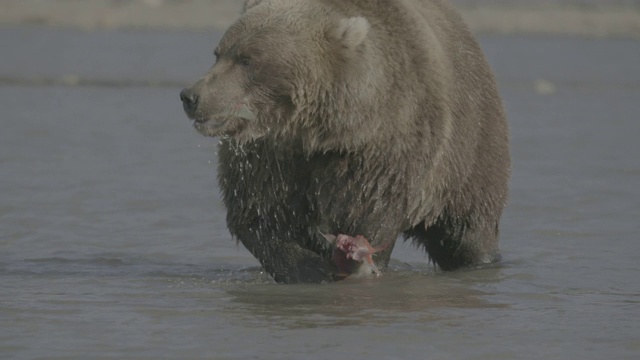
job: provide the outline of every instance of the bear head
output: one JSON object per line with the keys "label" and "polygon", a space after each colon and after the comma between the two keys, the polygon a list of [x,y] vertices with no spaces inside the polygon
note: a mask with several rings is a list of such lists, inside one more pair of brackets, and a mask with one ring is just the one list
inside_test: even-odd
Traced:
{"label": "bear head", "polygon": [[312,0],[248,0],[242,15],[225,33],[214,52],[216,60],[211,69],[198,81],[180,94],[184,109],[198,131],[205,136],[229,136],[241,143],[264,137],[295,139],[308,149],[345,147],[345,138],[350,138],[352,143],[366,141],[366,134],[373,130],[360,109],[375,105],[375,87],[373,83],[375,68],[367,54],[371,47],[369,43],[370,23],[365,17],[343,11]]}

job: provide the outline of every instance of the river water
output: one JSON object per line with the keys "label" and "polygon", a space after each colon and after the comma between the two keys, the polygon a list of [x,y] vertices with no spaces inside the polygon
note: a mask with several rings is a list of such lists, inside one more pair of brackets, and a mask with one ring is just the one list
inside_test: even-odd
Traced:
{"label": "river water", "polygon": [[497,74],[511,124],[513,165],[510,205],[504,214],[501,235],[502,263],[494,267],[445,273],[433,270],[424,255],[407,244],[394,250],[392,269],[381,278],[353,279],[326,285],[274,285],[244,248],[235,244],[228,233],[216,183],[216,140],[197,135],[183,115],[178,90],[208,69],[219,33],[143,31],[92,32],[34,27],[0,28],[0,110],[0,359],[73,358],[352,359],[632,359],[640,358],[640,120],[639,42],[623,40],[594,40],[540,37],[481,37],[481,42]]}

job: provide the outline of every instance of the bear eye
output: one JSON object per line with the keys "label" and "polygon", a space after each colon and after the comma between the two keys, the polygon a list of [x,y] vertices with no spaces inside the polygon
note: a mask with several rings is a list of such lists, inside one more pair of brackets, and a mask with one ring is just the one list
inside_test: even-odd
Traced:
{"label": "bear eye", "polygon": [[251,59],[247,56],[240,56],[238,60],[238,63],[243,66],[246,67],[247,67],[253,64],[252,63]]}
{"label": "bear eye", "polygon": [[219,48],[216,47],[213,52],[213,55],[215,56],[216,62],[218,59],[220,54],[219,53]]}

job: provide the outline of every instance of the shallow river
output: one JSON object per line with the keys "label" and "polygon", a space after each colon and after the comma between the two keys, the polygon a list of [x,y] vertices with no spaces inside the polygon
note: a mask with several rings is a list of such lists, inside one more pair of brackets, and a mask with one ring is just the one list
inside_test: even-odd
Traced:
{"label": "shallow river", "polygon": [[353,279],[329,285],[275,285],[265,276],[249,253],[230,238],[217,192],[215,140],[198,136],[182,113],[178,90],[207,69],[219,34],[167,32],[88,32],[19,27],[0,29],[0,112],[0,359],[66,358],[368,359],[640,359],[640,120],[640,72],[637,67],[640,44],[632,41],[526,37],[482,37],[481,42],[496,71],[511,123],[513,164],[510,204],[502,220],[501,244],[504,260],[499,266],[448,273],[433,270],[422,254],[407,244],[394,250],[392,269],[381,278]]}

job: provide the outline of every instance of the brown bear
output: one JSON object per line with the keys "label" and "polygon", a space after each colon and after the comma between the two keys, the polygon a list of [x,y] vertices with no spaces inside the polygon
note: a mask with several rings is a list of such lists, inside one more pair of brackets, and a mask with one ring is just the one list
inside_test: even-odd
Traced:
{"label": "brown bear", "polygon": [[396,239],[402,236],[425,248],[430,260],[444,270],[498,261],[498,226],[507,197],[510,166],[507,123],[493,75],[479,47],[460,17],[445,0],[249,0],[240,18],[226,32],[215,50],[216,63],[203,78],[179,94],[185,111],[201,134],[220,137],[218,176],[230,231],[260,262],[266,271],[279,283],[332,281],[344,277],[334,260],[334,249],[324,237],[345,234],[354,239],[359,235],[368,240],[375,269],[385,270]]}

